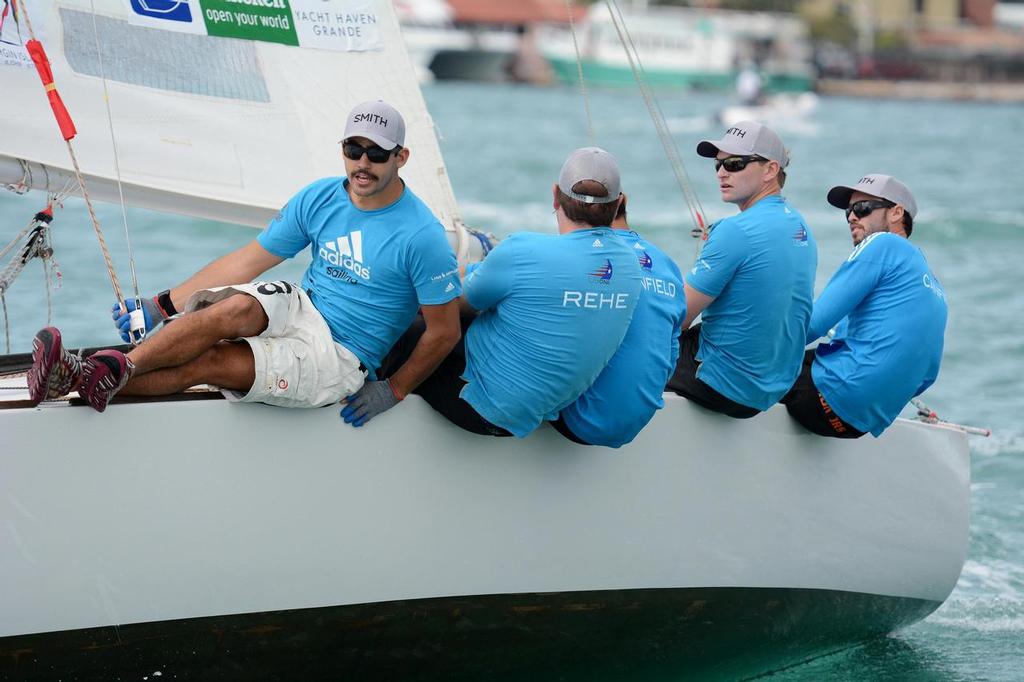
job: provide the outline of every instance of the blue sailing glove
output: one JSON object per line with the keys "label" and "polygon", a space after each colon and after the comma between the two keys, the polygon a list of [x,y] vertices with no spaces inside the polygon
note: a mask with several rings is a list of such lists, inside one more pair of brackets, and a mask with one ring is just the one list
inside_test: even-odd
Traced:
{"label": "blue sailing glove", "polygon": [[[131,343],[130,332],[130,313],[136,309],[136,299],[130,298],[125,301],[127,312],[122,312],[121,305],[116,302],[112,308],[112,317],[123,341],[127,343]],[[141,300],[146,332],[147,334],[160,323],[168,319],[154,298],[143,298]]]}
{"label": "blue sailing glove", "polygon": [[355,427],[360,427],[374,417],[386,411],[398,403],[402,398],[394,389],[389,379],[381,381],[367,381],[359,391],[345,399],[347,405],[341,410],[340,415],[346,423],[350,423]]}

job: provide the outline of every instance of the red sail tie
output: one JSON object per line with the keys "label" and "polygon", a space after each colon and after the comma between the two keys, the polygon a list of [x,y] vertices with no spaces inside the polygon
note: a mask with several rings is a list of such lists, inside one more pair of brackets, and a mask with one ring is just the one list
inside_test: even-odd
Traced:
{"label": "red sail tie", "polygon": [[65,140],[71,140],[77,133],[75,126],[55,86],[49,61],[41,43],[36,40],[29,40],[26,44],[27,50],[31,57],[42,81],[62,135]]}

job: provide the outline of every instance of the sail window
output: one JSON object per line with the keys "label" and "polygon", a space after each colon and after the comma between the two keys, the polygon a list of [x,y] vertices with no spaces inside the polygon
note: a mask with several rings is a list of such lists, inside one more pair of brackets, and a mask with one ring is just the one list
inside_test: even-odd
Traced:
{"label": "sail window", "polygon": [[[108,80],[168,91],[257,102],[270,102],[269,93],[260,67],[255,45],[249,41],[221,38],[168,31],[130,24],[126,21],[96,14],[95,19],[102,54],[103,76]],[[93,24],[94,17],[91,13],[62,7],[60,10],[65,56],[72,69],[82,75],[100,77],[101,73]]]}

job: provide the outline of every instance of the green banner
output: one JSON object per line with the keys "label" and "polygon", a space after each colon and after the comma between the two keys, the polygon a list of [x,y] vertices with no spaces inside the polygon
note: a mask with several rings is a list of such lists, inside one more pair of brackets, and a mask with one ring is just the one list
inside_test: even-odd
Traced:
{"label": "green banner", "polygon": [[201,0],[203,18],[209,35],[280,43],[291,45],[299,44],[291,11],[287,0]]}

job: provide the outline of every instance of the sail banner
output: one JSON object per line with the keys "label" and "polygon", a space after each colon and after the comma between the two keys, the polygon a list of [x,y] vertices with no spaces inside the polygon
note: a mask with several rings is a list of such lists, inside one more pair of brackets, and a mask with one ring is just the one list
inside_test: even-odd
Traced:
{"label": "sail banner", "polygon": [[131,7],[131,23],[153,28],[212,36],[234,38],[337,51],[361,51],[382,50],[384,46],[378,26],[379,19],[376,0],[125,0]]}

